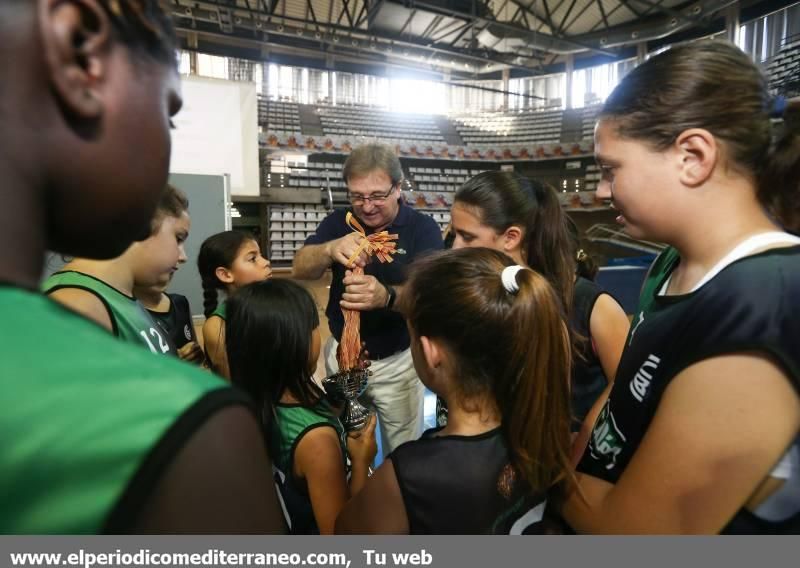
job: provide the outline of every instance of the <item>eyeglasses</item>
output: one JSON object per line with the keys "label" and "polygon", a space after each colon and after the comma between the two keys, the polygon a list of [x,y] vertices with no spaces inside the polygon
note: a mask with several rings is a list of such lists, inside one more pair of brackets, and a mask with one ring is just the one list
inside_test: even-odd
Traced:
{"label": "eyeglasses", "polygon": [[352,205],[356,205],[361,204],[366,202],[370,202],[376,205],[382,205],[389,197],[393,192],[396,186],[392,186],[386,193],[377,193],[367,196],[359,194],[348,193],[348,198]]}

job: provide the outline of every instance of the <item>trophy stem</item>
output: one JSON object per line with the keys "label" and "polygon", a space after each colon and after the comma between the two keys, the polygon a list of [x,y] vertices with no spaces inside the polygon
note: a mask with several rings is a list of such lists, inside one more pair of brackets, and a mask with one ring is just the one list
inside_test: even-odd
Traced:
{"label": "trophy stem", "polygon": [[363,429],[366,425],[370,414],[367,408],[366,408],[355,399],[350,399],[346,404],[344,412],[340,420],[347,431],[355,431]]}

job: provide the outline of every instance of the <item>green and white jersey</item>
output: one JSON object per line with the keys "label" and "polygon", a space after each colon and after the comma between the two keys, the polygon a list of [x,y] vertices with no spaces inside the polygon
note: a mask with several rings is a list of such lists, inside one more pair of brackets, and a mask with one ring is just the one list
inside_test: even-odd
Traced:
{"label": "green and white jersey", "polygon": [[121,342],[91,322],[38,293],[0,285],[0,307],[6,328],[14,332],[4,334],[0,347],[0,534],[78,534],[132,531],[142,507],[181,448],[217,409],[233,404],[246,404],[244,396],[212,375],[170,357],[155,357],[139,348]]}
{"label": "green and white jersey", "polygon": [[177,351],[171,339],[154,320],[145,308],[132,296],[127,295],[106,283],[90,275],[76,271],[63,271],[55,273],[44,282],[42,289],[47,295],[64,288],[76,288],[92,293],[102,301],[105,306],[112,323],[112,328],[114,335],[125,341],[146,346],[152,353],[177,355]]}

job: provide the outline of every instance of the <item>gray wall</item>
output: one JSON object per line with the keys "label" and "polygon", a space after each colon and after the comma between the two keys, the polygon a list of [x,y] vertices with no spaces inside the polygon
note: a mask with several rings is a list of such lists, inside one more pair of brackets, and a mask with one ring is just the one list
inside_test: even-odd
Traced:
{"label": "gray wall", "polygon": [[203,316],[203,297],[201,281],[197,268],[197,258],[201,244],[208,237],[230,227],[227,190],[224,176],[185,174],[171,174],[169,180],[171,184],[185,192],[190,202],[191,229],[185,248],[188,260],[176,273],[168,291],[184,295],[188,298],[193,316]]}

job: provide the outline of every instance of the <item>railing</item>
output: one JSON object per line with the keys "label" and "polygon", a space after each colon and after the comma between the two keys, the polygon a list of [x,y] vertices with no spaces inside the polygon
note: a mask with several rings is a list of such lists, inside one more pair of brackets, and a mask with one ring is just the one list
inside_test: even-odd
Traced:
{"label": "railing", "polygon": [[647,253],[657,254],[667,247],[665,244],[635,239],[631,237],[618,227],[613,225],[597,224],[590,227],[586,232],[586,238],[591,242],[596,242],[607,243]]}
{"label": "railing", "polygon": [[794,43],[800,42],[800,33],[789,35],[783,39],[780,43],[780,48],[782,49],[787,46]]}

